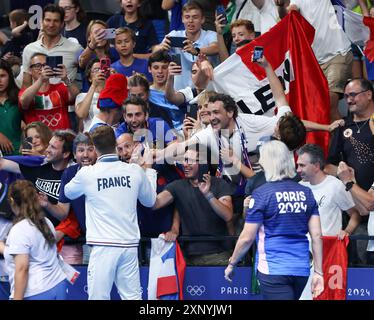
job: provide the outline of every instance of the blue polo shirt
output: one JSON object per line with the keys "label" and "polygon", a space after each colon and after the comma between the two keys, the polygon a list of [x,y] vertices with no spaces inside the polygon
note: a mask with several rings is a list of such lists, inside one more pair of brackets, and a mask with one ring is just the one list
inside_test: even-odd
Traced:
{"label": "blue polo shirt", "polygon": [[309,253],[309,243],[307,238],[309,218],[313,215],[319,215],[318,206],[311,190],[290,179],[285,179],[280,181],[266,183],[254,191],[246,215],[246,223],[255,223],[260,225],[256,240],[258,249],[256,259],[257,268],[262,274],[277,275],[304,276],[309,276],[310,272]]}
{"label": "blue polo shirt", "polygon": [[110,65],[112,66],[111,67],[115,69],[118,73],[122,74],[128,77],[132,76],[132,75],[134,71],[140,73],[144,74],[147,77],[148,81],[152,82],[152,75],[149,73],[148,68],[148,60],[144,59],[142,59],[134,58],[133,64],[129,66],[125,66],[118,60]]}
{"label": "blue polo shirt", "polygon": [[183,121],[185,117],[186,111],[187,111],[186,104],[184,104],[180,106],[179,107],[171,103],[166,99],[165,92],[156,90],[151,88],[150,93],[149,100],[153,103],[164,109],[167,113],[173,124],[173,127],[177,130],[182,130],[183,125]]}

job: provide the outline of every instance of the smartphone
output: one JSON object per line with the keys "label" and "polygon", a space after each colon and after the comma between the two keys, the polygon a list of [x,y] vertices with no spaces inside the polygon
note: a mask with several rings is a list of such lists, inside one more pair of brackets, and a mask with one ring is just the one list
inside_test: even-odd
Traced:
{"label": "smartphone", "polygon": [[225,9],[223,5],[218,5],[216,8],[217,16],[222,15],[223,15],[225,19],[224,18],[224,23],[227,24],[227,18]]}
{"label": "smartphone", "polygon": [[188,104],[187,107],[186,117],[190,117],[194,119],[197,119],[198,111],[198,105],[196,104]]}
{"label": "smartphone", "polygon": [[100,59],[100,71],[101,69],[104,73],[105,78],[108,78],[110,76],[110,72],[111,60],[107,57]]}
{"label": "smartphone", "polygon": [[264,51],[263,47],[257,46],[256,45],[254,49],[252,61],[255,62],[262,58],[263,56],[263,51]]}
{"label": "smartphone", "polygon": [[175,54],[171,56],[171,61],[175,63],[179,66],[181,66],[181,55],[179,54]]}
{"label": "smartphone", "polygon": [[116,35],[116,29],[114,28],[107,28],[109,29],[105,29],[105,33],[103,39],[114,39]]}
{"label": "smartphone", "polygon": [[54,68],[58,68],[59,63],[60,64],[63,64],[63,57],[61,56],[47,56],[46,59],[46,64],[53,69]]}
{"label": "smartphone", "polygon": [[22,145],[22,149],[24,149],[31,150],[32,148],[32,139],[34,138],[30,137],[27,137],[23,140]]}
{"label": "smartphone", "polygon": [[177,37],[169,36],[167,37],[170,41],[170,46],[173,47],[182,48],[184,47],[184,43],[183,42],[188,39],[185,37]]}
{"label": "smartphone", "polygon": [[204,182],[204,179],[203,178],[204,174],[208,174],[209,168],[208,164],[199,164],[198,175],[198,182]]}

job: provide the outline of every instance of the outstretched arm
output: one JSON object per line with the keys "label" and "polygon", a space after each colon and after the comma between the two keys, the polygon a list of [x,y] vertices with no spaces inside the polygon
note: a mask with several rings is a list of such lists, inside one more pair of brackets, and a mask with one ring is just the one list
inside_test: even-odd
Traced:
{"label": "outstretched arm", "polygon": [[168,205],[174,201],[174,199],[172,195],[169,191],[165,190],[163,191],[157,195],[155,204],[154,205],[151,209],[155,210],[159,209]]}
{"label": "outstretched arm", "polygon": [[1,157],[0,158],[0,171],[2,170],[15,173],[21,173],[20,169],[19,164],[13,161],[5,159]]}
{"label": "outstretched arm", "polygon": [[268,79],[273,96],[275,102],[278,107],[288,105],[288,100],[287,102],[286,96],[284,92],[283,86],[281,82],[275,73],[272,67],[268,61],[267,60],[265,56],[264,56],[256,62],[265,69],[266,73],[266,75]]}

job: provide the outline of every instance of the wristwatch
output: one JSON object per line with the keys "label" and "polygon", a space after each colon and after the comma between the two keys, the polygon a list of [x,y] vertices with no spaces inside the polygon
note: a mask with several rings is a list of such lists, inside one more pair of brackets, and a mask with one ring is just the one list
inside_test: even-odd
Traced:
{"label": "wristwatch", "polygon": [[345,186],[346,186],[345,190],[348,191],[352,188],[355,182],[354,181],[350,181],[346,183]]}

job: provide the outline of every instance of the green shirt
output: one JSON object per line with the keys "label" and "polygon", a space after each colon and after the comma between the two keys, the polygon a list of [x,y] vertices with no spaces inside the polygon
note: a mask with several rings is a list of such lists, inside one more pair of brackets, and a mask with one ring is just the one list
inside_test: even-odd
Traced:
{"label": "green shirt", "polygon": [[19,154],[20,145],[21,141],[21,114],[18,108],[17,104],[12,104],[8,99],[2,105],[0,102],[0,132],[3,134],[12,142],[14,150],[13,153],[9,154],[5,153],[2,149],[4,155],[15,155]]}

